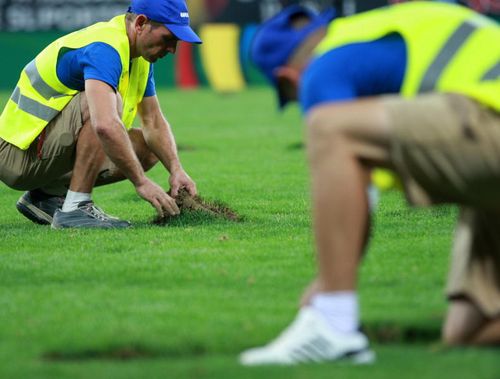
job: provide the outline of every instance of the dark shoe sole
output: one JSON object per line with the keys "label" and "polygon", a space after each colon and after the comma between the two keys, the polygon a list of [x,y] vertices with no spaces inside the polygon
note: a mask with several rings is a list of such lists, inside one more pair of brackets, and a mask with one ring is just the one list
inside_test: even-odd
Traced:
{"label": "dark shoe sole", "polygon": [[50,225],[52,222],[52,217],[38,208],[27,202],[22,198],[16,203],[16,207],[19,212],[33,222],[42,225]]}
{"label": "dark shoe sole", "polygon": [[[110,222],[100,222],[96,220],[89,217],[78,220],[70,220],[66,217],[67,218],[60,216],[65,213],[57,209],[54,215],[53,220],[51,224],[51,229],[67,229],[71,228],[86,229],[123,229],[130,228],[132,225],[128,222],[124,221],[112,223]],[[75,212],[73,211],[68,213]]]}
{"label": "dark shoe sole", "polygon": [[131,224],[127,225],[112,225],[108,224],[106,225],[86,224],[88,225],[82,224],[72,224],[70,225],[66,224],[62,224],[58,222],[54,222],[50,225],[52,229],[125,229],[130,228],[133,226]]}

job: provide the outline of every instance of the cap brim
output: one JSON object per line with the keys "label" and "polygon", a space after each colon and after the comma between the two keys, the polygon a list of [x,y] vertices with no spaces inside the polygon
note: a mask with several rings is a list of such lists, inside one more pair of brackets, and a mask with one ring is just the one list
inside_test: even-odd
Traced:
{"label": "cap brim", "polygon": [[200,44],[203,42],[200,38],[193,30],[189,25],[166,24],[164,24],[178,39],[190,43]]}

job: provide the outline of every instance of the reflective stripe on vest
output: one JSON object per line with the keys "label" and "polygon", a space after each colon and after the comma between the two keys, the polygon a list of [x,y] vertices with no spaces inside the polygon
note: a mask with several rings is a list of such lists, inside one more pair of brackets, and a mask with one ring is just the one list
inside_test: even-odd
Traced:
{"label": "reflective stripe on vest", "polygon": [[407,58],[405,72],[400,92],[403,97],[412,97],[420,93],[432,91],[459,93],[470,97],[487,106],[500,111],[500,26],[490,19],[464,7],[436,2],[408,2],[370,11],[332,21],[328,28],[327,33],[315,50],[316,55],[321,55],[340,47],[350,44],[374,41],[394,33],[400,34],[406,44]]}
{"label": "reflective stripe on vest", "polygon": [[19,87],[16,86],[11,96],[11,100],[23,111],[41,119],[49,123],[59,112],[58,110],[44,105],[21,94]]}
{"label": "reflective stripe on vest", "polygon": [[469,21],[465,21],[460,25],[450,37],[434,60],[426,71],[418,89],[418,93],[428,92],[433,90],[436,86],[436,84],[441,75],[448,64],[463,45],[478,27]]}
{"label": "reflective stripe on vest", "polygon": [[481,79],[482,81],[493,80],[498,79],[496,78],[500,77],[500,61],[489,70],[485,73]]}
{"label": "reflective stripe on vest", "polygon": [[46,99],[55,98],[65,96],[69,96],[56,90],[46,83],[41,76],[36,66],[35,58],[25,68],[25,72],[27,75],[33,88],[42,96]]}
{"label": "reflective stripe on vest", "polygon": [[[127,36],[125,14],[115,17],[109,21],[98,23],[66,35],[52,42],[33,60],[24,67],[14,91],[0,116],[0,138],[22,149],[27,149],[51,120],[66,107],[78,91],[68,87],[58,79],[56,67],[62,49],[78,49],[96,42],[104,43],[116,50],[120,57],[121,71],[117,91],[121,95],[123,104],[122,120],[124,125],[127,129],[131,127],[137,111],[137,106],[142,100],[147,83],[150,68],[151,64],[141,57],[130,59],[130,42]],[[131,64],[132,70],[128,71]]]}

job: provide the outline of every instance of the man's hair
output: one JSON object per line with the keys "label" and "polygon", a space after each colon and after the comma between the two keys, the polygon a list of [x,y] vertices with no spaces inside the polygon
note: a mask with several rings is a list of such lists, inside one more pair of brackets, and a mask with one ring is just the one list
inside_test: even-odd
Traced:
{"label": "man's hair", "polygon": [[131,12],[127,12],[125,18],[127,22],[133,22],[137,16],[137,14]]}
{"label": "man's hair", "polygon": [[[134,22],[138,15],[138,14],[131,12],[127,12],[125,18],[127,23],[131,23]],[[158,22],[152,20],[148,18],[148,22],[151,24],[152,28],[156,28],[162,26],[162,24]]]}

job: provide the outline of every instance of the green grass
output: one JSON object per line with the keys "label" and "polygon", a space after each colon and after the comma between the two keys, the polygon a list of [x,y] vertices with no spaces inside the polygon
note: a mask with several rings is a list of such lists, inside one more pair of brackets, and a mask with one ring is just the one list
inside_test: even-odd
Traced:
{"label": "green grass", "polygon": [[[284,367],[243,368],[235,360],[241,349],[267,342],[293,319],[301,291],[314,274],[315,264],[310,227],[308,179],[304,150],[297,148],[303,137],[297,109],[290,109],[280,116],[273,106],[274,98],[269,89],[254,89],[230,96],[220,96],[206,90],[186,92],[170,91],[160,92],[163,108],[174,129],[184,166],[197,183],[201,196],[226,203],[245,218],[237,223],[212,218],[186,218],[165,228],[149,224],[155,211],[136,196],[131,184],[121,183],[96,189],[94,199],[108,212],[131,220],[136,227],[126,231],[55,231],[31,223],[18,214],[14,205],[20,194],[0,184],[0,378],[202,378],[448,378],[499,379],[500,367],[498,351],[485,349],[444,350],[437,345],[441,320],[446,308],[443,291],[456,209],[448,208],[414,211],[405,206],[400,193],[384,194],[375,220],[374,237],[362,269],[360,288],[363,322],[378,354],[378,364],[368,367],[349,367],[331,364]],[[149,175],[164,186],[168,176],[157,166]],[[0,100],[3,104],[9,94],[3,93]]]}

